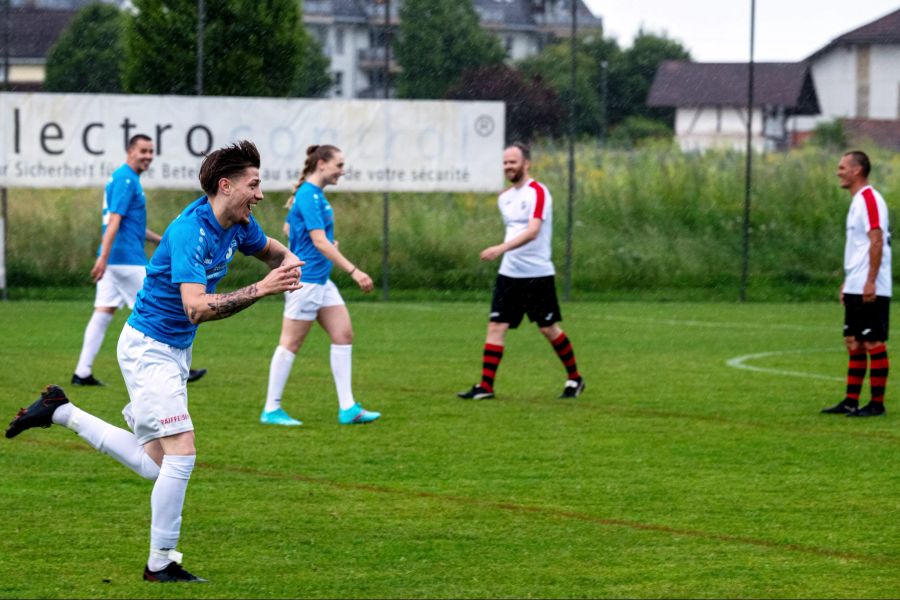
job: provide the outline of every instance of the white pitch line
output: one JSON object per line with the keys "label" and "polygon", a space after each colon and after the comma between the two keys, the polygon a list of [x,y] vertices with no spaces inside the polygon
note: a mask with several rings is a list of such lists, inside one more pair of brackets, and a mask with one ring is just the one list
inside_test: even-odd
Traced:
{"label": "white pitch line", "polygon": [[726,365],[734,368],[764,373],[809,378],[822,379],[832,381],[843,381],[846,379],[841,377],[804,372],[760,367],[744,364],[748,361],[760,358],[790,354],[801,354],[817,352],[828,352],[835,351],[835,348],[821,349],[790,350],[776,351],[749,354],[735,357],[726,361]]}
{"label": "white pitch line", "polygon": [[798,330],[798,331],[825,330],[830,331],[835,328],[825,326],[789,324],[750,322],[705,321],[689,319],[657,318],[633,317],[614,315],[580,315],[579,319],[597,319],[611,321],[657,324],[675,326],[722,328],[759,329]]}

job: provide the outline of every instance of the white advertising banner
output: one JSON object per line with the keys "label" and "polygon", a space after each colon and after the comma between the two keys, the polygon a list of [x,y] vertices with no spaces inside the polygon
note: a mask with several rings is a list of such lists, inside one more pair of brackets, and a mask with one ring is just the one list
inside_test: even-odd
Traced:
{"label": "white advertising banner", "polygon": [[126,139],[140,132],[154,140],[157,158],[141,179],[145,188],[199,190],[198,171],[205,153],[240,139],[251,139],[260,150],[263,190],[287,190],[298,179],[308,145],[328,143],[339,147],[345,154],[346,174],[334,191],[462,191],[495,192],[501,188],[505,109],[503,102],[271,99],[256,98],[26,93],[0,93],[0,187],[101,187],[113,171],[124,162]]}

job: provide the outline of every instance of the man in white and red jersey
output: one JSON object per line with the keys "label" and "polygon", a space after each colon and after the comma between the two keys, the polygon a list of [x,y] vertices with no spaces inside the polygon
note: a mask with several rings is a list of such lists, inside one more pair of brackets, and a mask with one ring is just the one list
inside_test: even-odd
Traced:
{"label": "man in white and red jersey", "polygon": [[[883,198],[868,182],[870,163],[868,156],[859,150],[844,153],[839,163],[837,173],[841,187],[848,190],[852,196],[846,223],[847,233],[844,260],[845,278],[841,288],[841,300],[845,308],[844,334],[849,356],[846,396],[840,403],[821,411],[830,414],[845,414],[851,417],[881,416],[885,414],[884,395],[889,369],[888,357],[885,343],[888,338],[890,301],[892,286],[890,231],[887,206]],[[871,361],[869,368],[871,399],[866,406],[859,408],[859,399],[867,368],[867,356]]]}
{"label": "man in white and red jersey", "polygon": [[574,352],[568,338],[558,324],[562,320],[555,288],[555,270],[551,258],[552,220],[552,198],[547,187],[529,177],[530,149],[525,144],[515,143],[505,149],[503,156],[504,174],[513,185],[498,196],[498,204],[506,229],[504,243],[485,248],[479,257],[486,262],[503,256],[494,289],[486,340],[483,351],[482,380],[469,390],[456,394],[462,399],[486,399],[494,397],[494,379],[503,355],[505,334],[509,328],[517,328],[526,313],[551,344],[567,371],[567,379],[560,398],[577,398],[585,388],[585,383],[578,371]]}

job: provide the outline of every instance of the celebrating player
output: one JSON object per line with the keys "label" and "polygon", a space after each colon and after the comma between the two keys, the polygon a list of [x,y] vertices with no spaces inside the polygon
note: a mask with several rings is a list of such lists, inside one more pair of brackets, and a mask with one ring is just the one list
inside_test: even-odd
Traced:
{"label": "celebrating player", "polygon": [[364,293],[372,292],[373,280],[343,255],[334,239],[334,213],[323,191],[327,185],[334,185],[344,173],[344,155],[338,148],[330,145],[309,146],[299,185],[289,206],[286,224],[291,250],[306,263],[302,275],[303,288],[287,293],[280,339],[271,361],[266,402],[260,418],[261,423],[297,427],[301,422],[289,416],[281,405],[281,400],[296,354],[316,320],[331,338],[330,361],[339,403],[338,419],[340,424],[364,424],[378,419],[381,413],[364,410],[354,399],[351,382],[352,327],[349,313],[337,287],[329,278],[334,264],[350,275]]}
{"label": "celebrating player", "polygon": [[[11,439],[26,429],[57,424],[73,430],[88,443],[154,483],[151,498],[150,552],[143,579],[158,582],[206,581],[184,570],[176,546],[180,536],[181,514],[187,485],[196,461],[193,426],[188,407],[186,387],[193,339],[200,322],[228,318],[266,296],[298,289],[301,262],[281,243],[266,236],[251,214],[255,205],[263,199],[259,174],[260,156],[252,142],[243,141],[210,153],[203,162],[198,176],[206,195],[191,203],[167,228],[149,264],[147,276],[132,313],[119,338],[118,358],[131,401],[122,412],[133,433],[113,426],[73,405],[59,386],[48,385],[38,400],[18,413],[5,433]],[[263,280],[228,294],[216,294],[215,287],[225,275],[236,251],[257,257],[272,269]]]}
{"label": "celebrating player", "polygon": [[[841,187],[849,191],[852,196],[846,222],[847,235],[844,259],[845,278],[841,288],[841,300],[845,308],[844,337],[849,356],[848,372],[845,398],[838,404],[820,411],[827,414],[845,414],[851,417],[881,416],[885,414],[884,397],[889,368],[889,362],[885,343],[888,338],[890,300],[892,293],[891,248],[887,205],[881,195],[868,182],[870,163],[868,156],[859,150],[844,153],[839,162],[837,173]],[[871,398],[866,406],[859,408],[859,399],[867,368],[867,358],[871,358],[871,366],[869,371]]]}
{"label": "celebrating player", "polygon": [[585,384],[577,368],[574,351],[568,338],[557,323],[562,320],[555,288],[555,271],[551,258],[552,218],[552,199],[547,187],[529,177],[530,149],[525,144],[515,143],[505,149],[503,156],[504,175],[513,185],[498,196],[498,204],[506,229],[504,243],[485,248],[479,257],[486,262],[503,256],[494,289],[486,340],[483,351],[482,380],[470,389],[456,394],[462,399],[488,399],[494,397],[494,379],[503,355],[505,335],[508,329],[517,328],[526,313],[551,344],[568,372],[561,398],[576,398],[584,391]]}
{"label": "celebrating player", "polygon": [[[154,147],[151,139],[142,133],[131,137],[127,146],[126,162],[112,174],[105,188],[102,215],[102,238],[91,276],[96,285],[95,310],[84,332],[83,345],[71,384],[94,387],[103,384],[93,376],[93,362],[102,344],[108,327],[117,309],[127,305],[131,310],[145,278],[147,261],[144,249],[144,240],[158,244],[161,238],[159,234],[147,228],[146,198],[139,177],[149,168],[154,156]],[[206,369],[191,370],[187,381],[195,381],[206,373]]]}

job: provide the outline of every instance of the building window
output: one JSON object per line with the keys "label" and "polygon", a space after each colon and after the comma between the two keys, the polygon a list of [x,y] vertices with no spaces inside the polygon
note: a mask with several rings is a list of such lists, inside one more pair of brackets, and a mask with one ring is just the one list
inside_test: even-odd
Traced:
{"label": "building window", "polygon": [[345,33],[343,28],[339,27],[335,29],[335,51],[336,55],[343,55],[344,51],[345,39]]}
{"label": "building window", "polygon": [[333,97],[343,97],[343,72],[337,71],[332,74],[333,82]]}

